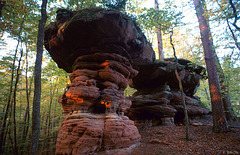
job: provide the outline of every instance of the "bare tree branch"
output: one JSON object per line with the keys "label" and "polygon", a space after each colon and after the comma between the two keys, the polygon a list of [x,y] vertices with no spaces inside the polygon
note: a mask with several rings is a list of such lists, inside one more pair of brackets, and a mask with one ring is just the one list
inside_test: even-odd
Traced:
{"label": "bare tree branch", "polygon": [[229,0],[229,2],[231,6],[232,10],[233,8],[234,22],[231,24],[239,31],[240,31],[240,27],[237,26],[236,23],[238,19],[237,14],[236,8],[235,7],[232,1],[233,0]]}
{"label": "bare tree branch", "polygon": [[[220,8],[223,13],[225,14],[228,27],[231,33],[231,34],[236,46],[240,52],[240,46],[238,42],[237,38],[234,33],[229,23],[229,21],[227,15],[227,14],[219,3],[220,2],[216,1]],[[234,22],[236,22],[236,17],[235,20]]]}

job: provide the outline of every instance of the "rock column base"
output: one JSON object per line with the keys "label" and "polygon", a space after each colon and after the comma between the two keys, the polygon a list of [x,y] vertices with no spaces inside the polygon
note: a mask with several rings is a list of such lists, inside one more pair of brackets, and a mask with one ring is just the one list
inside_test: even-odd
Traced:
{"label": "rock column base", "polygon": [[92,153],[92,154],[96,153],[101,154],[128,154],[140,141],[141,137],[136,126],[135,126],[133,121],[129,120],[129,118],[125,116],[120,116],[116,114],[112,113],[102,114],[80,113],[79,111],[76,111],[67,115],[66,115],[62,122],[59,132],[57,140],[56,149],[56,154],[71,154],[75,155],[80,154],[88,154]]}

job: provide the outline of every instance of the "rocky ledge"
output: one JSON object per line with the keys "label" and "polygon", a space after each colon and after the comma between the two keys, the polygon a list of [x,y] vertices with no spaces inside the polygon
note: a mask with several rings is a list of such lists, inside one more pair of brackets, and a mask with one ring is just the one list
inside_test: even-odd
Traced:
{"label": "rocky ledge", "polygon": [[137,90],[130,98],[132,101],[132,105],[130,109],[126,111],[127,116],[128,116],[137,123],[138,126],[165,125],[170,125],[170,126],[182,123],[184,125],[184,110],[183,106],[181,102],[181,94],[180,94],[178,81],[175,74],[176,69],[182,81],[182,86],[183,86],[185,102],[187,106],[188,115],[191,117],[199,116],[208,114],[209,110],[200,106],[201,102],[198,97],[194,96],[200,84],[200,79],[206,79],[206,71],[204,67],[195,64],[188,60],[183,59],[179,59],[177,64],[174,59],[166,59],[163,61],[158,62],[154,62],[147,64],[138,64],[133,66],[140,72],[137,76],[132,79],[130,86]]}

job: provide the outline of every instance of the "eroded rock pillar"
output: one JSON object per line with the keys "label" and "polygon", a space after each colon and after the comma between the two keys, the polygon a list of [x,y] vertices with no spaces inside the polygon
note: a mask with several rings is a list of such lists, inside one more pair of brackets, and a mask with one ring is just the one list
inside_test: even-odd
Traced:
{"label": "eroded rock pillar", "polygon": [[123,112],[131,106],[131,101],[125,98],[123,91],[127,86],[129,80],[136,76],[137,72],[133,69],[131,65],[144,64],[155,61],[155,53],[137,24],[133,19],[122,13],[116,10],[97,8],[87,8],[78,11],[74,11],[63,9],[58,9],[55,21],[50,23],[45,29],[44,45],[53,59],[57,64],[59,68],[63,68],[66,72],[70,73],[71,84],[67,86],[67,91],[59,98],[59,102],[62,103],[65,115],[60,128],[56,146],[56,154],[92,154],[96,153],[111,154],[125,154],[136,144],[140,141],[140,136],[133,122],[126,117]]}
{"label": "eroded rock pillar", "polygon": [[96,54],[86,55],[78,57],[73,66],[74,71],[70,75],[71,84],[67,86],[67,90],[59,99],[59,101],[62,105],[64,112],[66,115],[63,120],[60,128],[56,146],[56,154],[82,154],[97,153],[95,152],[106,154],[129,152],[140,140],[140,135],[133,121],[129,120],[129,118],[124,115],[124,111],[131,107],[131,100],[124,98],[124,91],[128,84],[129,80],[137,75],[137,71],[133,69],[131,65],[127,59],[117,54],[109,53],[94,53]]}

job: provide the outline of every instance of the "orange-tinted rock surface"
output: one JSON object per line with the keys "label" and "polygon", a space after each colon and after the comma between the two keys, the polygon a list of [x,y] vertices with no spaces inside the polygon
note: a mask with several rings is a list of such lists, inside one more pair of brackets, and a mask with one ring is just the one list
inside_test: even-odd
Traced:
{"label": "orange-tinted rock surface", "polygon": [[86,9],[75,12],[63,9],[57,10],[57,21],[51,23],[46,27],[44,43],[52,58],[57,63],[59,67],[70,73],[70,78],[71,84],[68,85],[66,90],[59,100],[66,115],[60,128],[56,146],[56,154],[81,154],[98,153],[107,154],[117,154],[130,151],[140,140],[140,136],[138,131],[133,122],[124,116],[124,112],[131,107],[131,100],[124,97],[124,91],[128,85],[129,80],[136,76],[138,72],[131,65],[132,61],[139,60],[147,62],[151,62],[155,59],[154,52],[136,23],[132,19],[116,10],[110,10],[98,8]]}
{"label": "orange-tinted rock surface", "polygon": [[[67,114],[63,120],[59,131],[56,148],[56,154],[89,154],[98,152],[98,154],[111,154],[115,149],[119,153],[127,154],[126,152],[130,151],[133,146],[139,143],[140,136],[136,127],[133,121],[129,120],[126,116],[121,116],[111,113],[104,114],[82,113],[76,110],[75,112]],[[131,148],[128,150],[126,149]]]}
{"label": "orange-tinted rock surface", "polygon": [[117,54],[100,53],[96,53],[91,55],[86,55],[78,57],[73,66],[75,70],[70,75],[71,84],[66,87],[68,88],[59,99],[59,101],[62,105],[64,112],[66,115],[60,128],[56,146],[56,154],[82,154],[97,153],[95,152],[106,154],[110,152],[118,150],[117,152],[122,151],[126,152],[130,151],[132,147],[139,143],[140,139],[139,133],[133,121],[129,120],[126,116],[123,115],[126,110],[130,108],[132,101],[124,97],[124,89],[127,87],[129,79],[137,75],[137,71],[132,68],[131,65],[127,59]]}
{"label": "orange-tinted rock surface", "polygon": [[63,109],[66,114],[73,111],[90,112],[104,113],[106,110],[114,113],[118,112],[119,113],[123,112],[128,109],[131,105],[131,101],[124,97],[124,89],[127,87],[129,79],[137,75],[137,71],[133,69],[131,65],[127,59],[117,54],[100,53],[96,53],[91,55],[86,55],[78,57],[74,64],[75,71],[73,71],[70,75],[71,84],[67,86],[68,88],[64,94],[59,98],[59,102],[62,103]]}

